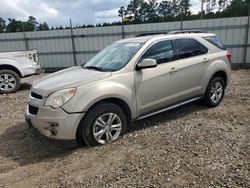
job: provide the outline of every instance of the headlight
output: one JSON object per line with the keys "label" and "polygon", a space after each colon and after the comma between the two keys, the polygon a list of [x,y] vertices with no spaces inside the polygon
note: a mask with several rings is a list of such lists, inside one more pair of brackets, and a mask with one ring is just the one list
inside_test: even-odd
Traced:
{"label": "headlight", "polygon": [[70,89],[66,89],[55,92],[51,94],[48,98],[45,103],[46,106],[52,106],[54,108],[58,108],[65,104],[73,97],[76,92],[76,88],[68,88]]}

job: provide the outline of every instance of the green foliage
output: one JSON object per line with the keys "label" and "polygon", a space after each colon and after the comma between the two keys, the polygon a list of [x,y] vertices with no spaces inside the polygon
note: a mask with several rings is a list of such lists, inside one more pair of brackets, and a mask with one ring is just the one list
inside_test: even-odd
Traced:
{"label": "green foliage", "polygon": [[9,22],[7,26],[6,27],[6,32],[19,32],[23,31],[23,23],[20,21],[15,20],[17,19],[13,19],[9,18],[8,21]]}
{"label": "green foliage", "polygon": [[0,17],[0,33],[4,32],[6,25],[6,21]]}
{"label": "green foliage", "polygon": [[[131,0],[127,7],[122,7],[118,10],[118,14],[122,19],[124,24],[133,24],[148,23],[165,22],[185,20],[196,20],[201,18],[201,13],[199,12],[196,14],[191,14],[190,7],[190,0],[164,0],[160,1],[156,0]],[[206,19],[242,16],[248,16],[248,9],[250,2],[250,0],[203,0],[204,4],[203,18]],[[13,32],[32,31],[42,31],[49,30],[48,24],[46,22],[40,23],[37,22],[35,17],[29,16],[27,21],[22,22],[18,20],[9,18],[7,24],[5,20],[0,17],[0,32]],[[75,26],[75,28],[85,28],[98,27],[109,26],[122,25],[122,22],[113,22],[111,23],[106,23],[93,25],[93,24]],[[52,27],[51,30],[55,30],[70,29],[70,27],[65,27],[61,26],[59,27]]]}
{"label": "green foliage", "polygon": [[25,22],[23,22],[24,31],[35,31],[37,28],[38,22],[37,22],[35,17],[31,16],[29,16],[28,20]]}
{"label": "green foliage", "polygon": [[183,16],[187,16],[191,15],[190,6],[191,6],[190,1],[191,0],[165,0],[160,2],[159,4],[157,0],[151,0],[147,1],[143,0],[131,0],[125,11],[125,15],[127,16],[130,23],[147,23],[165,21],[170,21],[174,20]]}
{"label": "green foliage", "polygon": [[232,0],[231,4],[222,12],[221,11],[221,16],[231,17],[238,16],[246,16],[248,13],[248,8],[250,4],[250,0]]}
{"label": "green foliage", "polygon": [[147,22],[153,23],[151,22],[157,22],[159,20],[159,16],[157,11],[159,3],[158,5],[157,0],[149,0],[149,1],[146,5],[146,10]]}
{"label": "green foliage", "polygon": [[[44,31],[49,30],[48,24],[45,22],[41,23],[40,23],[37,28],[38,31]],[[52,29],[52,28],[51,27],[51,29]]]}
{"label": "green foliage", "polygon": [[125,15],[128,16],[128,20],[131,22],[136,23],[146,22],[147,20],[147,16],[148,12],[147,12],[149,8],[147,7],[149,6],[148,3],[143,0],[132,0],[127,7]]}
{"label": "green foliage", "polygon": [[8,24],[6,26],[6,21],[1,18],[0,19],[0,32],[14,32],[31,31],[40,31],[49,30],[49,28],[46,22],[42,23],[39,24],[36,20],[36,18],[32,16],[29,16],[27,21],[22,21],[14,19],[9,18],[8,20]]}

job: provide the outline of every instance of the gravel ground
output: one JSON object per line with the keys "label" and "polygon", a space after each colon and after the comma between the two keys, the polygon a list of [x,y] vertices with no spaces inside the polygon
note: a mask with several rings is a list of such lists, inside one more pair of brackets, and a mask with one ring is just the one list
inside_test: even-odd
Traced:
{"label": "gravel ground", "polygon": [[23,116],[27,101],[30,85],[38,76],[24,79],[21,89],[18,93],[0,96],[0,187],[100,187],[228,187],[250,187],[250,70],[233,71],[231,80],[224,99],[219,107],[211,109],[201,106],[197,102],[138,122],[129,128],[128,133],[121,139],[115,143],[106,146],[91,148],[71,148],[54,141],[45,138],[36,132],[28,130]]}

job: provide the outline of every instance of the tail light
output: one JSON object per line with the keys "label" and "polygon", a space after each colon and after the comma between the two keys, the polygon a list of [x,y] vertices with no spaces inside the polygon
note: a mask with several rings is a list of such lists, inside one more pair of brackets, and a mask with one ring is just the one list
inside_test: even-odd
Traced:
{"label": "tail light", "polygon": [[231,53],[229,52],[228,51],[226,55],[228,60],[231,64]]}

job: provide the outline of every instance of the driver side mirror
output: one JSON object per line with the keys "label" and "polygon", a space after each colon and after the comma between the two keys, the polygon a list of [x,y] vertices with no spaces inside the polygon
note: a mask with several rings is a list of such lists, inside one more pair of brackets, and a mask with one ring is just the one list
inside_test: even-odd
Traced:
{"label": "driver side mirror", "polygon": [[152,59],[144,59],[139,63],[137,65],[137,70],[145,69],[148,68],[152,68],[157,67],[157,63],[156,60]]}

